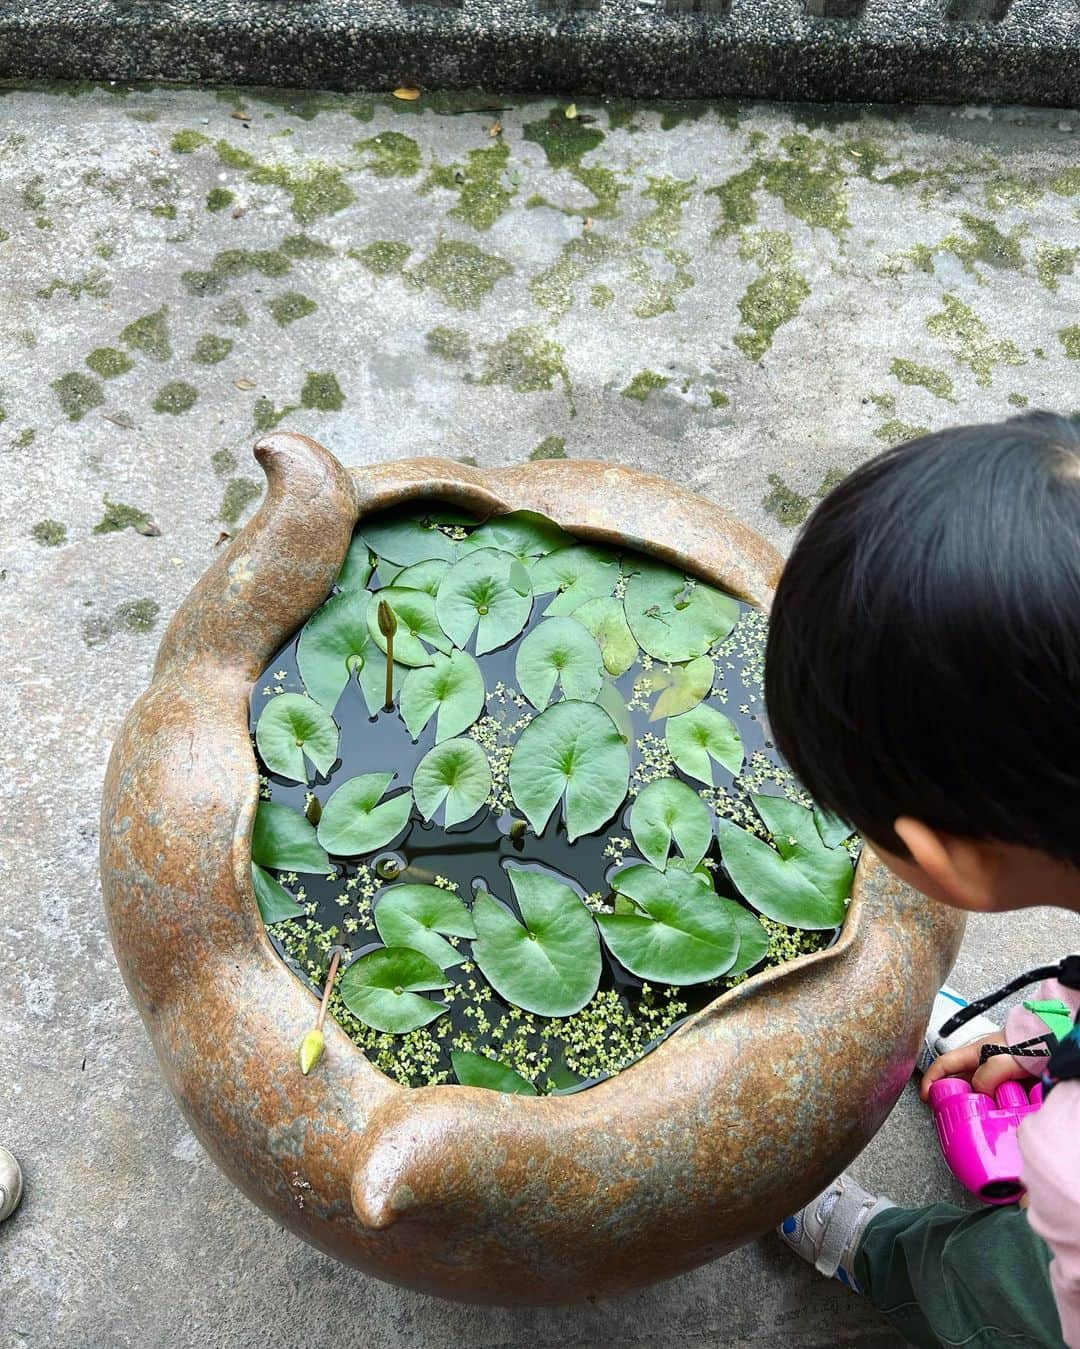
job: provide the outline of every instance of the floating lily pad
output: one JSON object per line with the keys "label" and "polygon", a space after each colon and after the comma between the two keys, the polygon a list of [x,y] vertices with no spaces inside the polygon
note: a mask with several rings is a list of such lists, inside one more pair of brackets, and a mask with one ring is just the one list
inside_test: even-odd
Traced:
{"label": "floating lily pad", "polygon": [[496,649],[516,637],[528,620],[532,607],[532,592],[520,593],[511,570],[520,564],[510,554],[490,549],[482,549],[468,555],[450,569],[441,582],[436,599],[436,613],[443,630],[458,647],[465,647],[475,630],[477,656]]}
{"label": "floating lily pad", "polygon": [[592,701],[599,692],[603,681],[603,670],[598,644],[586,627],[572,618],[555,618],[544,620],[523,639],[518,648],[515,671],[519,689],[539,711],[545,709],[558,682],[566,698]]}
{"label": "floating lily pad", "polygon": [[[412,511],[361,521],[358,529],[368,548],[379,557],[404,567],[435,558],[453,562],[456,555],[456,544],[424,516]],[[439,511],[440,519],[446,513]]]}
{"label": "floating lily pad", "polygon": [[627,584],[624,604],[628,623],[640,646],[656,659],[674,663],[686,661],[702,654],[731,631],[740,614],[736,601],[703,582],[687,580],[668,566],[641,559],[636,563],[636,571]]}
{"label": "floating lily pad", "polygon": [[305,911],[279,881],[258,865],[252,862],[252,881],[261,917],[264,923],[268,925],[287,920],[304,917]]}
{"label": "floating lily pad", "polygon": [[484,548],[501,550],[522,558],[533,558],[573,545],[576,540],[551,520],[539,513],[520,511],[492,518],[473,532],[461,547],[463,552]]}
{"label": "floating lily pad", "polygon": [[827,848],[834,848],[845,842],[853,835],[855,831],[852,825],[835,814],[816,805],[813,812],[815,824],[822,842]]}
{"label": "floating lily pad", "polygon": [[605,679],[599,691],[593,700],[609,714],[623,742],[629,744],[633,736],[633,721],[624,696],[611,679]]}
{"label": "floating lily pad", "polygon": [[292,693],[284,693],[270,699],[265,705],[256,727],[256,744],[264,763],[272,772],[296,782],[309,781],[304,757],[310,760],[320,774],[327,775],[338,755],[338,729],[329,713],[311,698]]}
{"label": "floating lily pad", "polygon": [[478,935],[472,946],[475,961],[500,996],[525,1010],[547,1017],[569,1016],[583,1008],[597,992],[601,970],[601,950],[593,916],[570,886],[548,875],[513,867],[508,873],[524,923],[519,923],[510,910],[483,891],[476,894],[473,913]]}
{"label": "floating lily pad", "polygon": [[378,933],[386,945],[404,947],[421,952],[443,969],[459,964],[466,957],[438,933],[470,938],[475,936],[475,928],[471,915],[462,900],[453,892],[433,885],[415,884],[399,884],[387,888],[379,898],[374,908],[374,920]]}
{"label": "floating lily pad", "polygon": [[438,744],[421,759],[414,772],[412,786],[417,806],[426,820],[431,820],[445,800],[446,805],[444,823],[447,828],[470,818],[486,801],[492,786],[491,772],[487,757],[476,741],[462,737]]}
{"label": "floating lily pad", "polygon": [[421,590],[434,597],[443,578],[450,567],[450,563],[444,559],[434,558],[402,569],[394,575],[392,583],[396,588]]}
{"label": "floating lily pad", "polygon": [[739,946],[736,961],[725,973],[729,977],[743,974],[760,963],[767,953],[769,942],[769,935],[758,917],[751,911],[738,904],[732,904],[728,910],[737,928],[739,937]]}
{"label": "floating lily pad", "polygon": [[380,587],[389,587],[393,585],[400,574],[408,568],[399,564],[395,564],[384,558],[375,558],[375,577]]}
{"label": "floating lily pad", "polygon": [[650,722],[684,714],[701,703],[711,689],[715,673],[713,659],[708,655],[702,655],[686,663],[672,666],[670,670],[654,668],[650,673],[653,689],[661,692],[650,714]]}
{"label": "floating lily pad", "polygon": [[577,545],[546,555],[531,565],[530,575],[534,591],[538,596],[558,592],[544,611],[547,617],[570,615],[590,599],[610,596],[620,574],[616,555],[604,549]]}
{"label": "floating lily pad", "polygon": [[600,914],[597,918],[602,937],[612,954],[632,973],[647,981],[668,984],[694,984],[726,974],[736,960],[739,947],[739,932],[731,910],[740,906],[717,896],[709,882],[698,874],[673,867],[664,873],[640,864],[620,872],[614,880],[619,892],[634,900],[641,914]]}
{"label": "floating lily pad", "polygon": [[497,1060],[469,1051],[452,1051],[450,1056],[455,1075],[460,1085],[484,1088],[510,1094],[533,1096],[538,1094],[533,1084],[507,1065]]}
{"label": "floating lily pad", "polygon": [[331,853],[338,856],[358,856],[385,846],[405,828],[411,811],[412,797],[408,790],[384,802],[382,798],[394,775],[390,773],[375,773],[357,776],[347,781],[333,793],[325,804],[318,828],[318,841]]}
{"label": "floating lily pad", "polygon": [[359,533],[354,535],[337,578],[336,583],[341,591],[363,590],[367,585],[373,571],[373,563],[369,548]]}
{"label": "floating lily pad", "polygon": [[367,612],[371,597],[366,590],[333,595],[310,617],[301,633],[297,653],[298,669],[309,695],[332,713],[352,673],[359,673],[374,646],[367,627]]}
{"label": "floating lily pad", "polygon": [[601,596],[587,601],[573,611],[572,617],[585,626],[596,640],[601,652],[604,665],[608,673],[614,676],[622,675],[633,665],[638,655],[638,645],[627,623],[622,600],[611,596]]}
{"label": "floating lily pad", "polygon": [[331,869],[326,852],[319,842],[314,828],[302,814],[283,804],[267,801],[259,801],[252,834],[251,851],[253,862],[263,868],[314,874],[325,874]]}
{"label": "floating lily pad", "polygon": [[564,815],[569,841],[601,828],[621,806],[626,795],[630,768],[628,749],[609,715],[594,703],[565,700],[538,714],[524,730],[510,758],[509,783],[513,799],[529,820],[535,833],[541,834],[560,799],[565,796]]}
{"label": "floating lily pad", "polygon": [[731,720],[714,708],[702,704],[687,712],[668,719],[666,726],[666,738],[669,751],[674,762],[681,771],[701,782],[711,785],[715,783],[713,763],[718,762],[733,775],[740,772],[744,759],[744,748],[738,729]]}
{"label": "floating lily pad", "polygon": [[384,602],[390,606],[397,621],[397,628],[394,638],[394,661],[414,668],[432,664],[431,648],[448,653],[451,645],[436,616],[434,597],[423,591],[392,587],[383,587],[371,598],[367,613],[368,632],[381,651],[387,652],[387,639],[379,628],[378,617],[379,604]]}
{"label": "floating lily pad", "polygon": [[421,952],[402,947],[384,947],[354,960],[341,975],[339,990],[345,1005],[365,1024],[383,1033],[402,1034],[430,1023],[446,1010],[446,1005],[421,997],[420,993],[448,987],[448,981],[438,965]]}
{"label": "floating lily pad", "polygon": [[753,797],[754,805],[777,842],[777,849],[725,819],[716,821],[723,862],[736,887],[758,911],[775,921],[805,929],[829,929],[842,922],[853,877],[853,866],[845,849],[827,849],[817,834],[812,812],[782,798]]}
{"label": "floating lily pad", "polygon": [[436,743],[452,738],[471,726],[482,713],[485,702],[485,687],[480,667],[472,656],[463,651],[452,651],[449,655],[435,654],[432,665],[414,669],[407,675],[401,688],[399,703],[401,714],[414,741],[418,739],[433,715],[438,714],[436,726]]}
{"label": "floating lily pad", "polygon": [[667,867],[669,851],[673,840],[690,866],[695,866],[702,860],[712,841],[712,820],[708,809],[693,788],[675,778],[663,778],[650,783],[637,796],[630,812],[629,824],[634,840],[642,854],[661,873]]}

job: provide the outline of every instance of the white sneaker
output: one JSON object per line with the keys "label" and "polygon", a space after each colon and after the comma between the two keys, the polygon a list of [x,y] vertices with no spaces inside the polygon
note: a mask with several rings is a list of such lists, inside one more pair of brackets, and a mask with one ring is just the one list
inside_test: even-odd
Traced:
{"label": "white sneaker", "polygon": [[884,1210],[895,1206],[891,1200],[873,1195],[866,1191],[847,1173],[840,1176],[808,1205],[786,1219],[777,1229],[778,1234],[789,1247],[823,1274],[835,1278],[858,1293],[863,1292],[854,1275],[854,1259],[865,1228],[871,1219]]}
{"label": "white sneaker", "polygon": [[19,1205],[23,1189],[23,1179],[21,1169],[14,1155],[5,1148],[0,1147],[0,1222],[9,1217]]}
{"label": "white sneaker", "polygon": [[929,1022],[925,1033],[923,1047],[916,1062],[915,1071],[920,1074],[924,1073],[938,1056],[984,1036],[998,1033],[1001,1029],[995,1022],[982,1015],[973,1018],[946,1039],[940,1035],[940,1028],[957,1012],[968,1005],[968,1000],[950,986],[943,986],[935,998]]}

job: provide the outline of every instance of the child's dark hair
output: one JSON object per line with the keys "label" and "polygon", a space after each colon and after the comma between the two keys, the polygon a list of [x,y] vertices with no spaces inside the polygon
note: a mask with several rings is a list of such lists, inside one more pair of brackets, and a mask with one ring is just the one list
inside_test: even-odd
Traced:
{"label": "child's dark hair", "polygon": [[863,465],[823,501],[805,526],[784,572],[774,602],[766,660],[766,702],[775,743],[814,798],[886,848],[905,856],[893,822],[905,814],[952,834],[1025,845],[1080,866],[1080,422],[1034,411],[1001,423],[954,428],[909,442]]}

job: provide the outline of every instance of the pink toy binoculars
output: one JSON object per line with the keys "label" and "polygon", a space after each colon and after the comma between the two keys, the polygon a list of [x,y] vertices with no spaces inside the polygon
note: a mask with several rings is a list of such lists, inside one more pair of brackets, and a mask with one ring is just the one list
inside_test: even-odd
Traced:
{"label": "pink toy binoculars", "polygon": [[930,1088],[929,1097],[943,1154],[954,1175],[974,1195],[988,1204],[1000,1205],[1016,1202],[1025,1193],[1021,1177],[1022,1164],[1017,1135],[1018,1126],[1025,1117],[1039,1109],[1043,1099],[1042,1083],[1036,1084],[1029,1095],[1019,1081],[1007,1081],[1000,1086],[994,1096],[974,1091],[966,1080],[947,1076],[934,1082]]}

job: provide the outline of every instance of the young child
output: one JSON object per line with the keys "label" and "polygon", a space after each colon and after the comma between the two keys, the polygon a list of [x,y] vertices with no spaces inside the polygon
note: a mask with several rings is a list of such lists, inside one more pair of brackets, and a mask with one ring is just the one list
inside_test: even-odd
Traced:
{"label": "young child", "polygon": [[[797,543],[775,597],[766,662],[766,702],[775,741],[815,800],[852,822],[893,871],[932,900],[978,913],[1051,905],[1080,912],[1080,423],[1038,411],[997,424],[956,428],[912,441],[864,465],[820,503]],[[912,1344],[974,1348],[1080,1345],[1080,1041],[1074,1028],[1052,1063],[1057,1080],[1041,1109],[1019,1129],[1029,1207],[960,1208],[946,1203],[909,1211],[868,1193],[846,1174],[781,1227],[781,1236],[802,1256],[867,1296]],[[1047,1061],[996,1055],[980,1066],[982,1040],[940,1056],[923,1079],[923,1095],[940,1075],[964,1075],[979,1091],[1046,1068]],[[998,1039],[1013,1044],[1046,1032],[1046,1027],[1020,1008]],[[1037,995],[1080,1006],[1080,992],[1054,984]]]}

